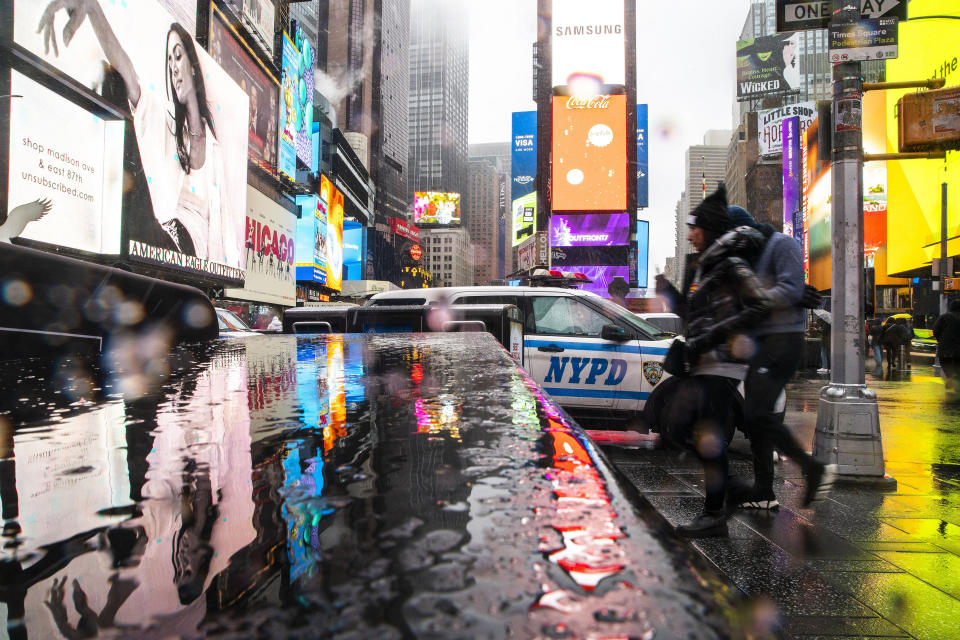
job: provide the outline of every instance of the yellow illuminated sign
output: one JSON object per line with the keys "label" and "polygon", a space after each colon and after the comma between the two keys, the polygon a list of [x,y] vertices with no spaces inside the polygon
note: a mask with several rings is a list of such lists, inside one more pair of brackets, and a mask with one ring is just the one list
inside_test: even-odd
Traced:
{"label": "yellow illuminated sign", "polygon": [[[929,268],[932,258],[940,255],[941,183],[948,183],[948,238],[960,235],[960,161],[956,152],[948,153],[947,160],[913,160],[888,162],[888,243],[887,270],[889,274],[904,274],[922,268]],[[933,77],[945,77],[947,86],[960,85],[960,21],[953,19],[918,18],[925,16],[960,16],[957,0],[913,0],[910,4],[910,21],[900,23],[899,57],[886,63],[886,79],[890,82],[922,80]],[[887,90],[887,114],[886,140],[887,152],[897,152],[898,122],[892,115],[897,102],[902,95],[916,90]],[[948,255],[960,255],[960,239],[948,241]]]}

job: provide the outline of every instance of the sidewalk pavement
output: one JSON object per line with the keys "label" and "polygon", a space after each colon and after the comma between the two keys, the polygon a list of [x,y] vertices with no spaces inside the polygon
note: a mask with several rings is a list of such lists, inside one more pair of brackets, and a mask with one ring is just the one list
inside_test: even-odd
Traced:
{"label": "sidewalk pavement", "polygon": [[[777,465],[776,493],[781,504],[779,512],[737,511],[729,522],[729,537],[695,540],[688,543],[747,596],[759,604],[770,600],[776,608],[781,636],[795,639],[909,637],[927,639],[960,639],[960,407],[943,403],[943,382],[934,376],[931,366],[914,366],[912,372],[884,380],[868,376],[868,385],[878,392],[886,471],[898,481],[895,492],[879,492],[840,484],[827,499],[805,509],[801,507],[805,481],[797,465],[788,460]],[[674,527],[692,519],[702,507],[703,481],[700,466],[695,457],[664,449],[605,448],[610,459]],[[812,447],[819,393],[826,379],[800,381],[789,386],[786,422],[809,451]],[[748,442],[738,435],[731,447],[731,470],[746,480],[753,480]]]}

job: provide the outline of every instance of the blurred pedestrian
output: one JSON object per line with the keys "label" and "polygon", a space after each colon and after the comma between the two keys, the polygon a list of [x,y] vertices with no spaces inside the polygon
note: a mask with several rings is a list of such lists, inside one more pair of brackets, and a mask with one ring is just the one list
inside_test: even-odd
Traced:
{"label": "blurred pedestrian", "polygon": [[867,336],[868,342],[872,350],[876,368],[881,370],[882,366],[882,349],[880,341],[882,330],[882,323],[878,318],[874,318],[867,321]]}
{"label": "blurred pedestrian", "polygon": [[792,237],[776,231],[771,225],[757,223],[747,211],[739,207],[729,207],[729,213],[735,224],[756,228],[764,236],[765,244],[753,268],[773,307],[770,316],[752,330],[755,351],[745,380],[745,429],[750,440],[753,457],[754,481],[752,486],[731,482],[730,504],[747,509],[777,510],[780,505],[773,489],[774,475],[773,453],[775,448],[799,464],[806,479],[806,489],[803,501],[805,507],[830,487],[835,470],[833,466],[828,467],[808,454],[784,424],[780,402],[785,386],[797,371],[803,354],[805,309],[819,306],[820,298],[812,288],[805,285],[802,250],[799,243]]}
{"label": "blurred pedestrian", "polygon": [[886,352],[887,360],[887,372],[890,373],[894,367],[899,368],[899,349],[900,341],[896,318],[890,317],[884,323],[881,333],[880,341]]}
{"label": "blurred pedestrian", "polygon": [[940,364],[948,398],[955,399],[957,395],[958,378],[960,380],[960,299],[954,299],[949,302],[948,312],[939,317],[933,327],[933,334],[937,341],[937,357]]}
{"label": "blurred pedestrian", "polygon": [[826,374],[830,372],[830,359],[832,336],[832,330],[831,323],[824,318],[818,317],[816,321],[817,327],[820,333],[821,347],[821,366],[818,370],[818,374]]}
{"label": "blurred pedestrian", "polygon": [[[727,535],[725,503],[729,470],[727,453],[726,428],[731,422],[731,409],[737,402],[737,386],[746,375],[752,350],[747,333],[768,315],[771,304],[749,264],[763,248],[763,236],[751,228],[733,230],[728,213],[725,188],[721,187],[695,208],[688,221],[689,229],[688,239],[700,255],[694,276],[684,297],[683,316],[687,326],[686,346],[690,375],[681,382],[668,404],[661,430],[668,439],[694,450],[703,465],[706,496],[702,512],[691,522],[677,528],[679,534],[695,538]],[[657,289],[675,300],[677,292],[664,278],[658,278]]]}

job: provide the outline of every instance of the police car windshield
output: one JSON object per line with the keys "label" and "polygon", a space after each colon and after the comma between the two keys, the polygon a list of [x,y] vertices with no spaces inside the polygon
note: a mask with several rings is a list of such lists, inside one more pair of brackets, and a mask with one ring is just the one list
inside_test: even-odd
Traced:
{"label": "police car windshield", "polygon": [[671,332],[666,332],[652,324],[640,318],[612,301],[600,297],[591,299],[602,306],[607,312],[613,314],[619,319],[642,331],[644,333],[652,337],[668,337],[677,335]]}

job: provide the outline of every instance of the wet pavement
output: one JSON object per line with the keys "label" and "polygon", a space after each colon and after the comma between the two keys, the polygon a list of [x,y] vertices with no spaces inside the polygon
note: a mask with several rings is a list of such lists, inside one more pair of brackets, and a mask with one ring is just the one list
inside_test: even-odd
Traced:
{"label": "wet pavement", "polygon": [[12,638],[169,637],[497,638],[728,637],[737,600],[708,564],[689,554],[658,515],[618,482],[606,459],[490,336],[483,333],[361,336],[262,336],[178,349],[171,358],[142,341],[108,345],[109,371],[82,362],[10,363],[0,371],[0,504],[3,520],[0,555],[0,622]]}
{"label": "wet pavement", "polygon": [[[775,490],[781,504],[780,512],[738,511],[730,522],[730,538],[689,541],[690,548],[704,557],[754,602],[753,613],[767,611],[777,631],[787,638],[898,637],[953,639],[960,637],[960,406],[944,403],[944,387],[931,366],[922,364],[886,379],[868,374],[868,383],[878,394],[886,471],[898,481],[896,491],[886,492],[842,485],[810,509],[800,508],[805,483],[797,465],[787,460],[778,464]],[[673,526],[690,520],[702,507],[703,481],[696,460],[668,450],[634,450],[605,448],[612,461]],[[819,391],[826,379],[796,381],[788,387],[787,423],[807,449],[812,449]],[[732,470],[745,479],[752,478],[748,443],[739,436],[731,447]]]}

